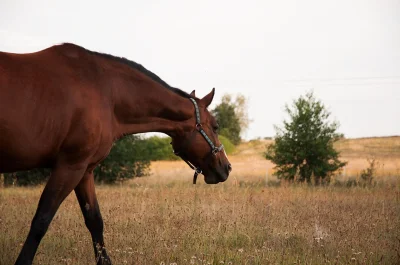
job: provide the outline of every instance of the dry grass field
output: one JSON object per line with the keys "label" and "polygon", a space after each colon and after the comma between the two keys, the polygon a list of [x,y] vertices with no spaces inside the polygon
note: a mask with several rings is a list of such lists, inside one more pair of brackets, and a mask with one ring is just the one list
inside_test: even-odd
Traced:
{"label": "dry grass field", "polygon": [[[97,192],[104,221],[106,246],[114,264],[337,264],[400,264],[400,137],[363,139],[343,140],[336,145],[349,165],[335,180],[344,182],[352,178],[357,180],[361,170],[368,166],[366,158],[375,157],[381,163],[375,179],[379,183],[372,187],[352,187],[333,185],[322,187],[280,184],[272,175],[274,167],[261,156],[265,146],[271,141],[252,141],[242,144],[230,158],[233,168],[232,175],[226,183],[212,186],[204,184],[200,176],[197,185],[191,185],[192,172],[184,162],[153,162],[151,176],[132,180],[119,186],[97,186]],[[85,226],[75,197],[72,193],[61,206],[39,248],[34,264],[94,264],[94,256],[89,233]],[[13,264],[25,239],[43,186],[31,188],[0,188],[0,264]]]}

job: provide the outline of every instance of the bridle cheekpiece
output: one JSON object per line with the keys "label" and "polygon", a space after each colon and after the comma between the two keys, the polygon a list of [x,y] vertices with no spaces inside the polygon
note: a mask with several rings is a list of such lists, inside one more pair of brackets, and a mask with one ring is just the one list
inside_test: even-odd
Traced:
{"label": "bridle cheekpiece", "polygon": [[[211,154],[215,156],[219,153],[218,152],[222,151],[224,148],[223,144],[219,145],[221,146],[216,146],[208,136],[204,130],[203,130],[200,117],[200,113],[197,102],[193,98],[189,98],[194,105],[195,108],[196,122],[195,128],[204,138],[211,148]],[[193,178],[193,184],[196,184],[197,176],[200,174],[202,174],[202,170],[198,167],[195,166],[190,162],[186,159],[182,157],[181,153],[174,150],[174,154],[181,157],[189,166],[191,169],[195,170]],[[189,144],[191,143],[186,143]]]}

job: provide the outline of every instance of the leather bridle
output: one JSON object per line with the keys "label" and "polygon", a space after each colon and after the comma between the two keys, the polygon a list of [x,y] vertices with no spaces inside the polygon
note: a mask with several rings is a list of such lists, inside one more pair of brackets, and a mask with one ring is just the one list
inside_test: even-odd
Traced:
{"label": "leather bridle", "polygon": [[[196,119],[196,123],[195,128],[197,129],[193,132],[199,132],[204,138],[209,145],[210,145],[211,149],[210,157],[207,160],[213,155],[216,156],[219,152],[223,150],[224,148],[223,144],[219,145],[221,146],[216,146],[208,136],[204,130],[203,130],[200,118],[200,114],[197,102],[192,98],[189,98],[194,105],[195,109]],[[194,173],[193,180],[193,184],[196,184],[197,176],[200,174],[202,174],[202,170],[194,165],[184,157],[186,156],[180,152],[173,150],[174,154],[181,157],[189,166],[189,167],[195,171]],[[186,141],[183,146],[184,146],[184,150],[192,142],[193,136],[186,140]]]}

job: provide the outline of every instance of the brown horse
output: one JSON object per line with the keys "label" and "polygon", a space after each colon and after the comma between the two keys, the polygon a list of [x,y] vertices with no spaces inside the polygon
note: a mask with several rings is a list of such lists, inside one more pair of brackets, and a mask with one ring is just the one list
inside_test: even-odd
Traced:
{"label": "brown horse", "polygon": [[213,184],[225,181],[228,177],[231,167],[216,133],[217,123],[207,109],[214,96],[214,89],[202,99],[195,98],[194,90],[191,94],[170,86],[153,73],[136,63],[126,59],[90,51],[73,44],[61,44],[38,52],[27,54],[16,54],[0,52],[0,172],[11,172],[43,167],[51,168],[52,172],[42,194],[26,240],[15,264],[31,264],[41,240],[61,203],[74,190],[80,205],[86,225],[92,236],[97,264],[112,264],[104,248],[103,231],[103,222],[96,197],[93,173],[94,168],[108,155],[114,141],[126,135],[147,132],[160,132],[170,136],[174,150],[178,150],[177,154],[196,171],[195,178],[198,173],[203,173],[206,183]]}

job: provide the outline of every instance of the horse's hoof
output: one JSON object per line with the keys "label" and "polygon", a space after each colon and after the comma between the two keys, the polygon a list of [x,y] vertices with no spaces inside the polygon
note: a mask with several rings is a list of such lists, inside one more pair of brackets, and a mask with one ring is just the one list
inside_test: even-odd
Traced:
{"label": "horse's hoof", "polygon": [[106,257],[102,257],[98,260],[97,265],[112,265],[111,260],[107,255]]}

